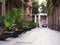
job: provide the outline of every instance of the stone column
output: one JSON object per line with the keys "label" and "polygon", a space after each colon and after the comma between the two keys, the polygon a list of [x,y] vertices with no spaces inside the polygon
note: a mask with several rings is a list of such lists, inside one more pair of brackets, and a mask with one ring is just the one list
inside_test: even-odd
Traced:
{"label": "stone column", "polygon": [[6,14],[5,13],[5,0],[2,0],[2,15]]}
{"label": "stone column", "polygon": [[36,21],[37,17],[35,14],[35,20],[34,18],[35,22],[36,23],[37,23],[37,19]]}
{"label": "stone column", "polygon": [[38,19],[39,27],[41,27],[42,26],[40,20],[41,20],[40,15],[40,13],[38,17],[40,17]]}

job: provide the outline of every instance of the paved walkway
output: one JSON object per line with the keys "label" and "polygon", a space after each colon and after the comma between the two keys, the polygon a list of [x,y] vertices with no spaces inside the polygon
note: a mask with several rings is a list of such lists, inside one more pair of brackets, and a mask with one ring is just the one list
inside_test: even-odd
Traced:
{"label": "paved walkway", "polygon": [[34,28],[36,29],[32,29],[32,30],[18,36],[20,37],[16,38],[8,38],[7,41],[0,41],[0,45],[60,45],[60,32],[52,30],[48,28]]}

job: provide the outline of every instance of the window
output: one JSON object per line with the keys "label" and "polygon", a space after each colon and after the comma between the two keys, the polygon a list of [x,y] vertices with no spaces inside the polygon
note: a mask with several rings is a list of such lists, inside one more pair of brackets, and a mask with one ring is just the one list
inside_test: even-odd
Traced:
{"label": "window", "polygon": [[29,0],[24,0],[24,2],[29,2]]}
{"label": "window", "polygon": [[43,16],[42,14],[41,19],[42,20],[46,20],[46,16],[45,15]]}

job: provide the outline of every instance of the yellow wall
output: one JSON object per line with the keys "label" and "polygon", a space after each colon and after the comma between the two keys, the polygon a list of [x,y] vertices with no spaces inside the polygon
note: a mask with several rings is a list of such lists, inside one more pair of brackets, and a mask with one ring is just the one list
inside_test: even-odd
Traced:
{"label": "yellow wall", "polygon": [[38,1],[40,0],[36,0],[34,1]]}

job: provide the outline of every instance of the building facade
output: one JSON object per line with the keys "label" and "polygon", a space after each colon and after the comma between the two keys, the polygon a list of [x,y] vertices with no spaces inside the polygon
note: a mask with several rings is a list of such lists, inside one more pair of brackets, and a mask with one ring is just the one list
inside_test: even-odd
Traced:
{"label": "building facade", "polygon": [[18,0],[19,1],[15,0],[0,0],[0,5],[1,9],[0,7],[1,10],[0,10],[2,13],[2,15],[5,14],[6,11],[9,11],[13,9],[11,8],[21,8],[22,6],[22,1]]}
{"label": "building facade", "polygon": [[53,13],[54,14],[50,15],[48,10],[48,27],[52,29],[59,30],[60,30],[60,0],[51,0],[51,2],[53,6]]}
{"label": "building facade", "polygon": [[24,1],[20,0],[16,1],[18,0],[0,0],[0,7],[1,11],[0,9],[0,14],[2,14],[2,15],[6,13],[6,11],[9,11],[13,9],[11,8],[23,8],[23,13],[22,18],[26,20],[32,20],[32,0],[22,0]]}
{"label": "building facade", "polygon": [[23,6],[24,14],[24,19],[29,20],[33,21],[32,20],[32,0],[24,0]]}

